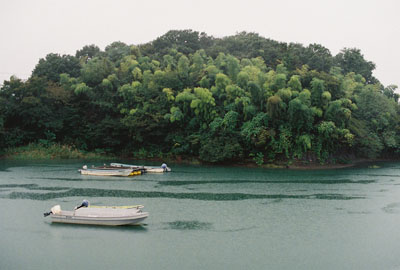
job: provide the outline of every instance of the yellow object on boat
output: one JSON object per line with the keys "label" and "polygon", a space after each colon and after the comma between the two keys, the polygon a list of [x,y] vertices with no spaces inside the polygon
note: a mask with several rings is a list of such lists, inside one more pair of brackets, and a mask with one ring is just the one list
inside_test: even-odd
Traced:
{"label": "yellow object on boat", "polygon": [[129,176],[141,175],[141,171],[139,170],[135,171],[134,171],[129,174]]}

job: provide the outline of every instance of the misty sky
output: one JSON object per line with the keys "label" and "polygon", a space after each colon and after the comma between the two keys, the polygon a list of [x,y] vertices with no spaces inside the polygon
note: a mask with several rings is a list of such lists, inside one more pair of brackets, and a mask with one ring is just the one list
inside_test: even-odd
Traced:
{"label": "misty sky", "polygon": [[75,55],[76,50],[93,43],[103,49],[114,41],[120,41],[130,44],[139,44],[151,41],[171,30],[179,30],[190,29],[206,33],[215,37],[222,37],[244,31],[257,33],[264,37],[279,41],[301,43],[306,46],[311,43],[318,43],[328,48],[334,56],[343,48],[359,48],[366,59],[375,63],[377,67],[373,74],[385,85],[394,84],[400,86],[400,23],[398,17],[400,10],[400,1],[394,0],[300,0],[277,0],[273,1],[243,0],[205,0],[197,1],[171,0],[167,1],[79,0],[1,0],[0,5],[0,82],[14,75],[24,79],[28,78],[38,61],[49,53],[69,54]]}

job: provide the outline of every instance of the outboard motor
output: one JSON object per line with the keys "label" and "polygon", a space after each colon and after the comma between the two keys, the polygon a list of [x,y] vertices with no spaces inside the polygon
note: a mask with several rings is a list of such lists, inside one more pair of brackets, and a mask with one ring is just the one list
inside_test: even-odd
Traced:
{"label": "outboard motor", "polygon": [[44,217],[49,216],[51,214],[59,214],[61,213],[61,209],[60,205],[56,205],[52,207],[50,211],[51,212],[48,212],[44,213]]}
{"label": "outboard motor", "polygon": [[89,202],[87,200],[83,200],[81,205],[76,207],[75,206],[75,210],[76,210],[82,207],[88,207],[89,206]]}
{"label": "outboard motor", "polygon": [[167,164],[163,163],[161,166],[162,169],[163,167],[164,172],[167,171]]}

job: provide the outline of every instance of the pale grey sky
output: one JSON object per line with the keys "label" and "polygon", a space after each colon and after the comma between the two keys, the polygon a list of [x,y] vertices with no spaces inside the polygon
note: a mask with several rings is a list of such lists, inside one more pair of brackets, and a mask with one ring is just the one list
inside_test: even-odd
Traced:
{"label": "pale grey sky", "polygon": [[318,43],[328,48],[334,56],[344,47],[360,49],[366,59],[375,63],[377,67],[374,74],[384,85],[395,84],[400,87],[400,23],[398,17],[400,10],[400,0],[273,0],[240,0],[203,0],[199,1],[181,0],[158,1],[116,0],[0,0],[0,83],[12,75],[25,79],[29,77],[36,64],[49,53],[69,54],[74,55],[76,51],[86,45],[95,44],[103,49],[114,41],[120,41],[130,44],[139,44],[149,42],[171,30],[191,29],[217,37],[232,35],[240,31],[256,32],[262,36],[279,41],[301,43],[305,46],[311,43]]}

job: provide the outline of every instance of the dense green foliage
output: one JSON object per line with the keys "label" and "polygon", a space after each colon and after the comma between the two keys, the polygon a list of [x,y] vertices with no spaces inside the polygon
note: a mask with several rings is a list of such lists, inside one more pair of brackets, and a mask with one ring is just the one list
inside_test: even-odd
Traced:
{"label": "dense green foliage", "polygon": [[312,44],[305,48],[302,44],[283,43],[264,38],[254,33],[243,33],[223,38],[216,38],[194,31],[171,31],[149,43],[129,46],[121,42],[114,42],[102,51],[94,44],[77,51],[75,56],[51,54],[40,60],[29,79],[25,82],[13,77],[4,83],[0,92],[0,145],[2,149],[35,143],[72,145],[82,150],[107,152],[139,157],[194,157],[209,162],[222,162],[252,159],[259,165],[267,161],[302,159],[324,162],[356,156],[371,158],[397,155],[400,148],[399,97],[395,92],[397,86],[384,87],[371,74],[376,65],[364,59],[359,49],[344,49],[334,57],[328,49],[318,44]]}
{"label": "dense green foliage", "polygon": [[71,146],[67,145],[60,145],[55,143],[46,145],[39,143],[31,143],[25,146],[13,147],[7,148],[3,154],[7,159],[28,160],[32,160],[43,159],[47,160],[52,159],[89,159],[93,160],[95,159],[100,160],[111,159],[113,156],[106,156],[102,153],[91,152],[89,153],[79,150]]}

